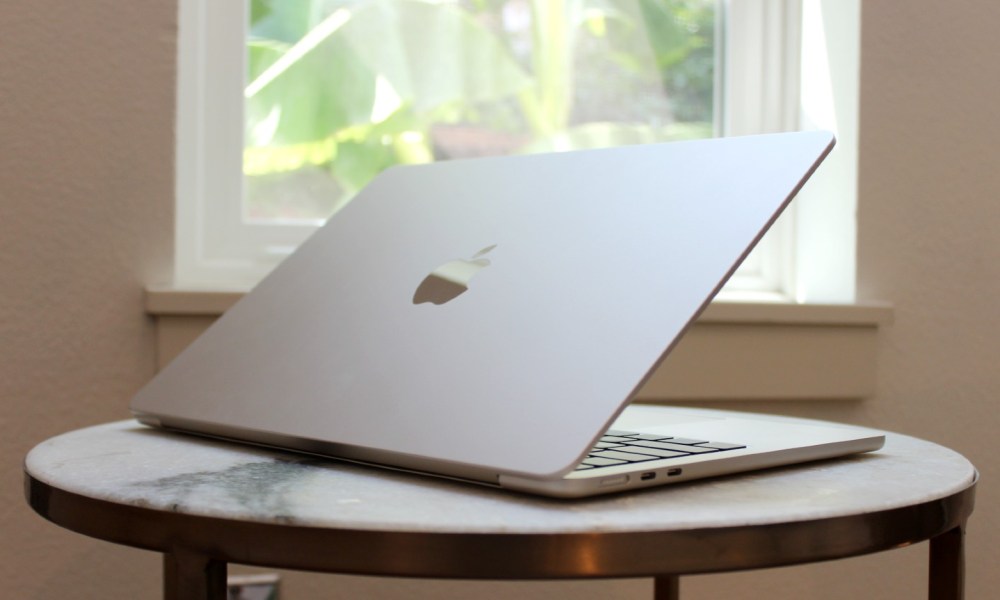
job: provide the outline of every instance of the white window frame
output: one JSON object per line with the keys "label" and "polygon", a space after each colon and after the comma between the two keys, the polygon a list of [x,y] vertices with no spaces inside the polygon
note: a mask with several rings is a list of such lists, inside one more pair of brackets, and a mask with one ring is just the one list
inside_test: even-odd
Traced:
{"label": "white window frame", "polygon": [[[722,133],[730,135],[801,129],[831,129],[838,135],[838,146],[792,207],[733,278],[723,297],[731,299],[853,302],[854,292],[858,63],[860,0],[723,0],[726,13],[723,41],[724,79],[715,86],[723,95]],[[243,95],[247,4],[246,0],[179,0],[176,220],[174,287],[185,289],[249,289],[320,224],[255,224],[242,222]]]}

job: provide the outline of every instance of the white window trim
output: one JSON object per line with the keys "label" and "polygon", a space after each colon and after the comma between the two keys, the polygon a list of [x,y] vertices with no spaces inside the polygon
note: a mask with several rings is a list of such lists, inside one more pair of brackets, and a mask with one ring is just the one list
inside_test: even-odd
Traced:
{"label": "white window trim", "polygon": [[[756,70],[742,68],[725,71],[755,74],[722,86],[752,114],[757,112],[757,123],[751,131],[809,128],[831,129],[838,135],[838,146],[776,227],[778,232],[732,281],[743,293],[726,292],[728,298],[817,302],[850,302],[854,300],[858,61],[860,0],[726,0],[730,36],[758,36],[759,55],[726,49],[729,64],[756,62]],[[312,233],[310,227],[243,225],[224,215],[238,213],[242,195],[242,112],[232,107],[242,107],[246,5],[245,0],[180,0],[178,73],[176,250],[173,287],[189,289],[248,289],[258,282],[292,247]],[[748,133],[746,121],[730,110],[723,117],[727,134]],[[224,232],[222,244],[212,248],[204,232]],[[781,81],[791,81],[801,72],[800,86],[781,87]],[[798,44],[800,24],[802,41],[801,66],[798,52],[787,51]],[[751,96],[760,100],[750,104],[744,100]],[[777,257],[786,257],[784,266]]]}
{"label": "white window trim", "polygon": [[248,289],[265,276],[289,250],[303,241],[315,228],[284,225],[265,226],[244,224],[230,215],[240,215],[243,194],[242,165],[244,64],[246,0],[179,0],[179,9],[175,250],[174,285],[195,289]]}
{"label": "white window trim", "polygon": [[792,299],[798,302],[846,303],[856,301],[857,236],[859,108],[860,98],[860,0],[804,0],[802,16],[803,43],[802,48],[803,63],[800,87],[801,126],[805,129],[825,129],[837,133],[837,145],[793,204],[796,234],[794,256],[796,261]]}
{"label": "white window trim", "polygon": [[[799,95],[801,0],[727,0],[724,4],[726,34],[723,38],[723,80],[715,86],[722,97],[722,134],[731,136],[799,130]],[[793,251],[794,222],[784,217],[772,226],[767,235],[727,283],[726,296],[739,299],[787,300],[794,282],[793,261],[789,260]]]}

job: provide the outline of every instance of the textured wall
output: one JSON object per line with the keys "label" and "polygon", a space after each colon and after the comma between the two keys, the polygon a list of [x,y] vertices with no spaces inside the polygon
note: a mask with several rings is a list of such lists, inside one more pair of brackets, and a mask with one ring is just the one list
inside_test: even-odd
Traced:
{"label": "textured wall", "polygon": [[[42,521],[23,504],[20,459],[34,443],[64,430],[124,416],[127,398],[153,371],[151,329],[140,308],[141,285],[166,277],[171,247],[174,2],[95,0],[82,2],[4,2],[0,32],[0,371],[0,597],[29,599],[157,597],[159,564],[156,555],[83,538]],[[1000,252],[994,231],[1000,218],[1000,174],[993,149],[1000,136],[1000,121],[994,114],[1000,83],[998,70],[1000,6],[991,0],[970,0],[960,4],[918,0],[906,3],[863,2],[859,286],[863,298],[891,301],[896,307],[895,322],[882,332],[877,396],[862,403],[822,403],[811,408],[817,415],[865,422],[938,440],[966,453],[981,469],[984,479],[970,537],[969,598],[989,598],[1000,585],[995,546],[988,541],[1000,535],[1000,512],[994,501],[1000,469],[994,440],[1000,419],[993,407],[1000,387],[1000,369],[996,368],[1000,327],[993,304],[1000,295]],[[688,598],[761,598],[765,588],[775,598],[920,598],[926,548],[919,546],[904,551],[812,567],[686,579]],[[646,583],[510,584],[440,583],[298,575],[289,579],[288,598],[649,597]]]}
{"label": "textured wall", "polygon": [[25,452],[38,441],[67,429],[127,416],[125,400],[153,371],[151,327],[141,309],[142,284],[150,278],[165,277],[171,256],[175,9],[171,2],[108,0],[73,2],[37,0],[0,3],[0,342],[0,598],[146,598],[155,587],[158,559],[152,554],[124,549],[61,532],[32,513],[23,501],[21,463]]}
{"label": "textured wall", "polygon": [[1000,587],[1000,557],[995,540],[1000,534],[998,432],[1000,422],[1000,319],[997,308],[1000,290],[1000,164],[997,152],[1000,124],[997,108],[1000,91],[1000,42],[995,25],[1000,22],[1000,4],[986,0],[946,3],[923,0],[894,8],[887,2],[865,2],[863,9],[859,261],[859,291],[864,297],[889,299],[895,306],[895,324],[887,330],[880,355],[878,393],[869,410],[876,422],[948,445],[969,456],[981,472],[977,511],[972,518],[969,539],[969,598],[993,598]]}

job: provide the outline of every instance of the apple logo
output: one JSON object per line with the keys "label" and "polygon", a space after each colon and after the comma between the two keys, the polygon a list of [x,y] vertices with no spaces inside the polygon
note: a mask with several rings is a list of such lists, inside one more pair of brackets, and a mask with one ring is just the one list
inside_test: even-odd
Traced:
{"label": "apple logo", "polygon": [[457,259],[446,263],[434,269],[418,286],[412,300],[415,305],[429,302],[436,305],[440,305],[450,301],[467,291],[472,278],[482,270],[492,264],[486,256],[497,246],[494,244],[483,249],[468,259]]}

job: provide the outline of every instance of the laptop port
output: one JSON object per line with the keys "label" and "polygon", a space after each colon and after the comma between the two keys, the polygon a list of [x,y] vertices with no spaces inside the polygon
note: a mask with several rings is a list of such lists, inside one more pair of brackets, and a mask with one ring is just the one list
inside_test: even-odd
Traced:
{"label": "laptop port", "polygon": [[680,468],[672,468],[667,471],[667,476],[669,477],[678,476],[682,473],[682,469]]}
{"label": "laptop port", "polygon": [[645,472],[640,475],[640,480],[645,481],[651,480],[655,478],[657,473],[653,472]]}

